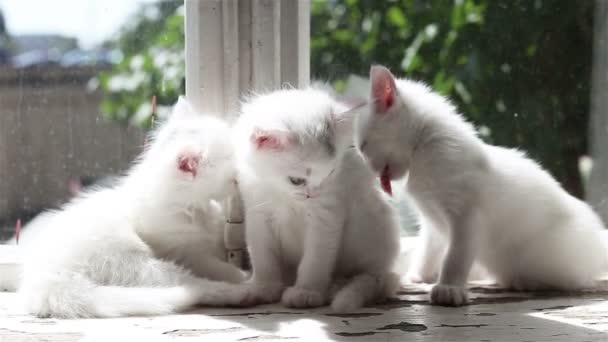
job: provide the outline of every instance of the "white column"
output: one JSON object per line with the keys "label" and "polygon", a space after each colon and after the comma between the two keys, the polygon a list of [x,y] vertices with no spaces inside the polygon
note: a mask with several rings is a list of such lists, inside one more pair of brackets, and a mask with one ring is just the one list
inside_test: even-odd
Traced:
{"label": "white column", "polygon": [[222,0],[186,0],[185,5],[185,18],[186,94],[189,100],[197,109],[207,112],[219,113],[223,111],[223,72],[224,66],[222,18]]}
{"label": "white column", "polygon": [[186,66],[186,95],[196,108],[203,111],[233,118],[237,115],[239,99],[251,91],[266,91],[279,88],[286,83],[299,87],[307,85],[309,81],[310,5],[308,0],[185,0]]}
{"label": "white column", "polygon": [[310,1],[305,0],[303,1],[281,1],[280,31],[281,34],[280,39],[281,63],[280,67],[281,81],[294,85],[305,86],[309,84],[310,76]]}
{"label": "white column", "polygon": [[606,93],[608,86],[608,2],[601,0],[595,0],[595,7],[592,80],[589,143],[593,162],[593,166],[590,179],[586,187],[586,198],[608,224],[608,97]]}
{"label": "white column", "polygon": [[[232,120],[238,115],[240,98],[253,91],[262,92],[277,89],[287,83],[298,88],[309,84],[310,42],[310,4],[308,0],[185,0],[186,95],[190,102],[200,111],[225,117]],[[244,239],[243,208],[237,188],[228,203],[229,218],[225,228],[225,244],[228,260],[241,267],[245,252]]]}

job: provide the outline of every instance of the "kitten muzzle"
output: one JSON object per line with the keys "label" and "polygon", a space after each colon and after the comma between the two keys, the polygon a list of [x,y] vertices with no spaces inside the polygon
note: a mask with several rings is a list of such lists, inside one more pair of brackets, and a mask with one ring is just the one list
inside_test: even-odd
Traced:
{"label": "kitten muzzle", "polygon": [[307,188],[306,191],[306,198],[309,199],[313,199],[319,197],[321,193],[321,191],[320,187],[316,186],[315,187]]}

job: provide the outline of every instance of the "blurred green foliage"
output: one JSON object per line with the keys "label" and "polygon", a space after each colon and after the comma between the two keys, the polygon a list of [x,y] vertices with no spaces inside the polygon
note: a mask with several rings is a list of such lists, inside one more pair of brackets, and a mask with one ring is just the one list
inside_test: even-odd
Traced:
{"label": "blurred green foliage", "polygon": [[[442,94],[449,96],[465,116],[475,123],[488,142],[522,148],[546,167],[575,195],[582,195],[581,181],[577,166],[579,157],[587,152],[587,130],[590,90],[592,24],[593,1],[544,0],[311,0],[311,69],[314,77],[330,81],[340,90],[349,74],[366,75],[371,63],[387,64],[395,74],[425,81]],[[111,119],[129,119],[140,125],[149,125],[151,95],[157,95],[161,109],[173,103],[183,90],[183,1],[163,1],[156,5],[146,5],[156,10],[142,10],[114,44],[123,52],[125,59],[113,70],[98,77],[104,93],[103,112]]]}
{"label": "blurred green foliage", "polygon": [[119,49],[123,55],[122,61],[110,71],[100,73],[97,78],[104,95],[102,102],[102,112],[108,119],[117,120],[129,120],[134,124],[148,128],[151,124],[152,105],[151,100],[153,95],[157,97],[157,112],[168,111],[179,95],[184,93],[184,76],[185,72],[184,55],[184,28],[183,1],[170,0],[142,5],[139,12],[124,28],[117,41],[108,43]]}
{"label": "blurred green foliage", "polygon": [[389,1],[359,0],[329,1],[312,1],[311,45],[313,77],[328,79],[340,87],[349,74],[367,75],[370,64],[386,64],[395,74],[425,81],[436,90],[452,99],[462,113],[477,125],[487,142],[521,148],[551,171],[572,193],[582,196],[582,188],[577,159],[587,151],[587,132],[590,92],[593,2],[560,0],[395,0]]}

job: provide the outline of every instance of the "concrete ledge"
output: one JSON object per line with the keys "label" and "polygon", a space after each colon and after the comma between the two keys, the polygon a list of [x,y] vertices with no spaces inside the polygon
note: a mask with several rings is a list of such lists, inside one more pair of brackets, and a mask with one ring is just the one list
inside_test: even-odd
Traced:
{"label": "concrete ledge", "polygon": [[[214,308],[202,308],[181,314],[153,317],[133,317],[113,319],[92,319],[72,320],[42,319],[22,314],[16,293],[0,293],[0,341],[118,341],[122,340],[149,341],[201,340],[214,341],[444,341],[605,341],[608,337],[608,292],[600,291],[571,294],[552,292],[522,293],[511,292],[480,282],[473,282],[470,286],[471,304],[463,307],[453,308],[431,306],[428,301],[429,285],[403,287],[396,297],[386,303],[346,314],[335,314],[328,308],[305,310],[288,309],[280,305],[270,305],[244,309]],[[0,258],[4,255],[5,264],[19,265],[20,261],[14,246],[1,246]],[[414,240],[407,238],[403,242],[405,259]],[[5,275],[4,271],[0,269],[1,280]]]}
{"label": "concrete ledge", "polygon": [[98,67],[86,66],[72,67],[50,66],[36,66],[18,69],[4,66],[0,68],[0,87],[29,86],[33,85],[38,86],[55,86],[59,84],[86,84],[90,79],[101,71],[109,69],[106,67]]}
{"label": "concrete ledge", "polygon": [[114,319],[93,319],[71,320],[41,319],[19,313],[16,294],[10,293],[0,293],[0,341],[156,341],[195,340],[219,341],[464,341],[605,341],[608,335],[608,304],[605,300],[606,293],[589,293],[570,297],[554,293],[538,293],[534,294],[510,293],[485,285],[472,285],[472,305],[459,308],[436,307],[428,305],[426,287],[404,288],[398,297],[387,303],[347,314],[334,314],[327,308],[308,310],[296,310],[273,305],[244,309],[227,309],[205,308],[182,314],[154,317],[134,317]]}

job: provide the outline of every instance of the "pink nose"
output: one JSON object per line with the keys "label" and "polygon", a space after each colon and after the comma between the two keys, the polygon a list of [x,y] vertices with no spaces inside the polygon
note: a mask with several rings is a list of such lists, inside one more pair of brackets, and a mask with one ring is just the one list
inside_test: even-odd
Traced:
{"label": "pink nose", "polygon": [[314,198],[319,197],[321,193],[320,188],[316,187],[314,188],[307,188],[306,193],[306,197],[309,198]]}

